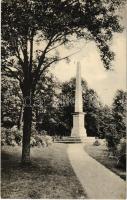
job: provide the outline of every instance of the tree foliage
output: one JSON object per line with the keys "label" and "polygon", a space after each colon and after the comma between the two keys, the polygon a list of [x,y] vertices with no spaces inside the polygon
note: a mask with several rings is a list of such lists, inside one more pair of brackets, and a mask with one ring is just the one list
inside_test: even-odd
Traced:
{"label": "tree foliage", "polygon": [[37,85],[37,87],[34,104],[35,104],[33,109],[35,113],[35,118],[36,126],[38,130],[45,130],[49,133],[47,134],[53,134],[53,125],[54,125],[57,113],[58,96],[60,88],[60,84],[58,80],[53,75],[49,73],[45,73],[40,80]]}
{"label": "tree foliage", "polygon": [[18,123],[20,119],[20,115],[22,104],[22,96],[18,82],[16,79],[5,76],[2,76],[1,85],[1,108],[2,114],[1,116],[2,126],[6,126],[11,127],[14,125],[18,125]]}
{"label": "tree foliage", "polygon": [[118,165],[125,168],[126,166],[126,101],[127,93],[122,90],[117,90],[117,91],[114,97],[112,106],[110,108],[107,106],[102,108],[100,115],[101,124],[100,122],[100,129],[99,134],[106,139],[108,148],[110,153],[117,159],[117,163],[120,164]]}
{"label": "tree foliage", "polygon": [[100,117],[99,112],[102,107],[102,104],[97,93],[97,92],[92,89],[88,88],[86,91],[86,92],[83,96],[83,102],[85,115],[85,120],[87,132],[88,136],[98,136],[99,134],[99,123]]}
{"label": "tree foliage", "polygon": [[107,120],[108,121],[104,120],[105,124],[106,122],[105,127],[105,135],[107,139],[108,143],[108,146],[114,149],[115,150],[117,149],[117,145],[119,144],[121,139],[126,137],[126,97],[127,93],[122,90],[118,90],[115,95],[111,109],[107,113]]}
{"label": "tree foliage", "polygon": [[[56,46],[68,43],[70,35],[75,34],[79,37],[82,37],[86,39],[91,39],[95,41],[101,53],[101,57],[104,63],[106,68],[109,68],[110,62],[114,57],[112,52],[110,51],[108,42],[112,39],[113,32],[119,32],[122,30],[119,21],[119,17],[116,11],[120,5],[126,1],[120,0],[114,1],[104,0],[106,1],[98,0],[97,1],[91,0],[81,1],[73,0],[69,1],[53,0],[44,1],[26,0],[12,0],[8,1],[4,0],[2,2],[2,36],[3,42],[2,55],[5,59],[5,56],[16,56],[18,60],[19,65],[23,65],[19,75],[24,72],[23,62],[25,58],[30,65],[33,58],[33,43],[38,45],[38,47],[35,52],[33,66],[32,64],[33,74],[37,75],[40,68],[44,68],[48,67],[50,63],[55,62],[60,59],[55,54],[52,56],[48,53],[56,48]],[[43,45],[39,46],[40,42],[41,45],[43,40]],[[28,50],[28,42],[30,47]],[[38,70],[34,69],[38,66]]]}
{"label": "tree foliage", "polygon": [[112,109],[113,113],[114,121],[116,125],[116,130],[118,134],[119,132],[120,138],[122,137],[125,137],[126,135],[126,107],[127,97],[127,93],[122,90],[118,90],[116,93],[116,94],[113,101]]}

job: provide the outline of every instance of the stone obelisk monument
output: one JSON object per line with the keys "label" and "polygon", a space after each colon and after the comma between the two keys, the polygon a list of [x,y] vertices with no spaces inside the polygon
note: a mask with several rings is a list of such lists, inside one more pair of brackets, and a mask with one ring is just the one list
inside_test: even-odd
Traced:
{"label": "stone obelisk monument", "polygon": [[84,126],[84,120],[83,103],[82,94],[81,77],[81,67],[79,61],[77,64],[76,84],[75,97],[75,110],[73,114],[73,127],[71,133],[71,137],[74,137],[83,139],[83,138],[87,137],[86,132],[86,130]]}

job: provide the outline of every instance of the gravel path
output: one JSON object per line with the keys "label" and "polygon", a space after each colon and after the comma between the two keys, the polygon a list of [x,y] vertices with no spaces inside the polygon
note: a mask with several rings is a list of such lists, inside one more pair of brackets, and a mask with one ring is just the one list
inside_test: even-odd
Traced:
{"label": "gravel path", "polygon": [[73,168],[82,185],[85,190],[87,194],[89,199],[126,199],[125,194],[125,189],[126,185],[124,181],[119,177],[108,169],[92,158],[84,151],[83,146],[82,144],[70,144],[68,147],[68,155]]}

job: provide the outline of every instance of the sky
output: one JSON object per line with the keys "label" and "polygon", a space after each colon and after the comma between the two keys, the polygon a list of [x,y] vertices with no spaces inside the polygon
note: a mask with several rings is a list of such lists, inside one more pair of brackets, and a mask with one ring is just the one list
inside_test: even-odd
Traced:
{"label": "sky", "polygon": [[[67,63],[67,62],[63,60],[56,64],[55,67],[51,68],[51,72],[61,81],[63,82],[69,80],[76,75],[76,70],[77,62],[80,62],[81,66],[81,74],[83,79],[87,81],[88,85],[88,87],[94,89],[97,93],[100,98],[100,99],[104,104],[111,105],[115,94],[118,89],[122,89],[125,90],[126,88],[126,43],[127,45],[126,36],[126,30],[122,31],[124,32],[118,34],[114,34],[113,40],[111,45],[111,49],[114,51],[115,55],[115,59],[113,63],[112,64],[112,71],[108,71],[105,69],[103,64],[100,58],[99,51],[96,46],[94,42],[86,42],[83,40],[81,40],[75,43],[74,44],[71,48],[67,49],[62,47],[60,50],[60,55],[63,57],[67,55],[69,55],[75,52],[77,52],[77,53],[70,57],[70,63]],[[126,22],[125,17],[123,23],[125,23]]]}

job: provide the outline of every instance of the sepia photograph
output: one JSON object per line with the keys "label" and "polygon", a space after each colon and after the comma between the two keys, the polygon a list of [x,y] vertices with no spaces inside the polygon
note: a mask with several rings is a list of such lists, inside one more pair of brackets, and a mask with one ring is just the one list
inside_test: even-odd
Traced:
{"label": "sepia photograph", "polygon": [[126,136],[127,108],[127,66],[127,0],[1,0],[1,199],[111,199],[126,199],[126,145],[127,141]]}

